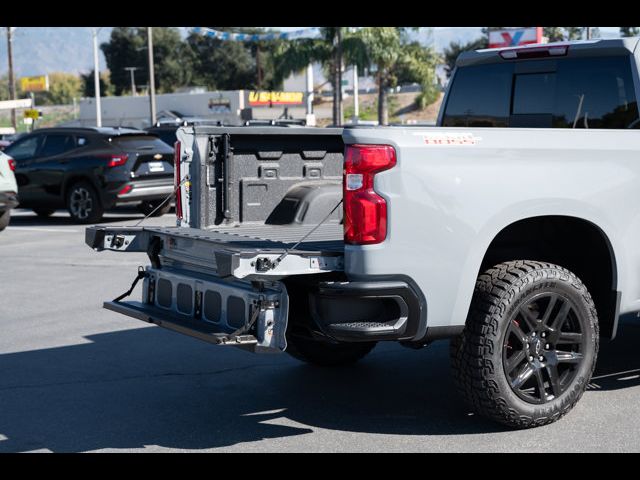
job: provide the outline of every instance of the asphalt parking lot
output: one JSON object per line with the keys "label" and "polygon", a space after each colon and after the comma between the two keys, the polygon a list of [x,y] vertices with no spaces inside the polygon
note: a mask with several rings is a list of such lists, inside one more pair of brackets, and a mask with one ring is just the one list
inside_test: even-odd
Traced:
{"label": "asphalt parking lot", "polygon": [[[357,366],[335,370],[318,369],[302,364],[284,354],[260,356],[227,347],[216,347],[101,309],[101,304],[128,289],[138,266],[147,264],[145,254],[95,253],[84,244],[84,227],[72,224],[64,211],[44,221],[28,211],[16,210],[10,227],[0,234],[0,452],[48,451],[59,452],[111,451],[339,451],[421,451],[428,452],[487,451],[497,452],[640,451],[640,353],[640,323],[622,322],[618,340],[602,345],[596,374],[585,396],[571,413],[556,424],[528,431],[510,431],[469,413],[457,396],[449,375],[448,342],[439,342],[416,352],[394,344],[380,345]],[[142,218],[133,209],[108,214],[104,223],[129,225]],[[171,225],[175,217],[168,215],[145,223]]]}

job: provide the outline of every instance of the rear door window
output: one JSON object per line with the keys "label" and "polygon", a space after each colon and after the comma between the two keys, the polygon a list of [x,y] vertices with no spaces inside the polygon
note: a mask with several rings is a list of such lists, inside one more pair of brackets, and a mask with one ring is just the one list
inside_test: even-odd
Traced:
{"label": "rear door window", "polygon": [[60,134],[48,134],[45,138],[44,142],[39,153],[39,157],[49,157],[62,154],[75,148],[75,144],[74,137],[70,135]]}
{"label": "rear door window", "polygon": [[44,135],[35,135],[33,136],[19,140],[5,149],[5,153],[18,162],[34,158]]}

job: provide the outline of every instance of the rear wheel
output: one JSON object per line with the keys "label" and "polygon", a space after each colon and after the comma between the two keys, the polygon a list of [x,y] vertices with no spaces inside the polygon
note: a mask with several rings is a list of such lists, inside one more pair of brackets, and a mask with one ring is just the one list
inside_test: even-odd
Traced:
{"label": "rear wheel", "polygon": [[33,210],[36,214],[38,217],[45,218],[51,216],[55,211],[55,209],[43,208],[34,208]]}
{"label": "rear wheel", "polygon": [[4,230],[9,225],[10,219],[10,210],[8,210],[1,214],[0,215],[0,231]]}
{"label": "rear wheel", "polygon": [[171,200],[166,200],[163,205],[161,200],[156,201],[144,201],[139,205],[139,209],[145,216],[158,217],[166,214],[170,212],[171,206]]}
{"label": "rear wheel", "polygon": [[93,186],[89,182],[83,181],[75,184],[68,190],[67,197],[67,206],[72,219],[78,223],[96,223],[102,218],[104,211],[97,193]]}
{"label": "rear wheel", "polygon": [[331,343],[298,337],[287,338],[287,347],[286,352],[296,359],[315,365],[327,367],[334,367],[347,365],[355,363],[369,353],[375,346],[376,342],[352,343]]}
{"label": "rear wheel", "polygon": [[598,325],[595,307],[587,289],[573,273],[559,266],[535,261],[512,261],[500,264],[488,270],[479,277],[465,328],[462,334],[451,342],[451,359],[456,384],[469,406],[482,415],[512,427],[527,428],[552,423],[570,411],[584,393],[595,366],[598,348]]}

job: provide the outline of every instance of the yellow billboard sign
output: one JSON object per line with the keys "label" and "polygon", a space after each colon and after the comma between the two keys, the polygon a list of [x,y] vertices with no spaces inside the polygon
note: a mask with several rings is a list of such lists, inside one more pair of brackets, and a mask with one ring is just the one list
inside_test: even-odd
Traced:
{"label": "yellow billboard sign", "polygon": [[303,103],[304,97],[303,92],[264,91],[249,91],[249,106],[278,105],[299,105]]}
{"label": "yellow billboard sign", "polygon": [[49,91],[49,82],[48,75],[42,75],[44,76],[24,77],[20,77],[20,84],[22,92],[32,92]]}
{"label": "yellow billboard sign", "polygon": [[39,111],[35,109],[27,109],[25,110],[24,111],[24,116],[25,118],[38,119],[40,115],[39,116]]}

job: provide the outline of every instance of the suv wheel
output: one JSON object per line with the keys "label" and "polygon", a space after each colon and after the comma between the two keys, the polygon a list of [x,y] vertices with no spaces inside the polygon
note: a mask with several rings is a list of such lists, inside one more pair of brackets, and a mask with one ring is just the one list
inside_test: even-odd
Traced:
{"label": "suv wheel", "polygon": [[4,230],[9,224],[10,220],[10,214],[11,210],[8,210],[1,214],[0,215],[0,231]]}
{"label": "suv wheel", "polygon": [[55,211],[55,209],[39,208],[34,208],[33,210],[37,215],[38,217],[45,218],[51,216]]}
{"label": "suv wheel", "polygon": [[74,221],[78,223],[94,223],[99,221],[102,217],[104,212],[100,200],[96,191],[90,183],[85,181],[74,184],[68,191],[67,196],[67,206],[70,214]]}
{"label": "suv wheel", "polygon": [[158,217],[166,214],[170,212],[171,206],[171,201],[167,200],[163,203],[163,199],[158,201],[144,201],[139,205],[139,209],[145,216]]}
{"label": "suv wheel", "polygon": [[459,390],[471,408],[481,415],[515,428],[527,428],[552,423],[570,411],[584,393],[595,366],[598,348],[598,324],[595,306],[587,289],[573,273],[560,266],[536,261],[513,261],[500,264],[486,271],[478,279],[466,325],[462,334],[451,342],[451,358],[455,381]]}

